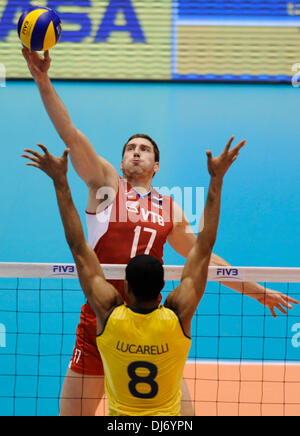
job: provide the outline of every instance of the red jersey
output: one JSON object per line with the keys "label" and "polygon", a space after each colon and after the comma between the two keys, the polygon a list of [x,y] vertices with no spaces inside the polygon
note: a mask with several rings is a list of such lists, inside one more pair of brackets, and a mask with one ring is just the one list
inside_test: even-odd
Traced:
{"label": "red jersey", "polygon": [[[127,264],[132,257],[141,254],[151,254],[163,263],[163,248],[169,234],[173,230],[172,209],[172,197],[162,196],[153,189],[146,195],[142,196],[136,191],[124,180],[120,179],[118,192],[113,203],[101,212],[93,214],[89,213],[86,214],[88,233],[88,242],[95,251],[101,264]],[[86,303],[82,308],[80,319],[76,334],[76,342],[69,368],[76,372],[94,376],[102,376],[104,372],[103,366],[96,342],[96,317],[90,305]],[[110,281],[124,298],[124,281]]]}
{"label": "red jersey", "polygon": [[[153,188],[148,194],[141,196],[135,189],[130,186],[126,180],[120,179],[118,192],[114,201],[110,206],[103,211],[97,214],[86,213],[88,236],[88,241],[90,245],[95,251],[101,264],[127,264],[132,257],[141,254],[149,254],[157,258],[163,263],[163,248],[169,234],[173,228],[172,211],[172,197],[162,196]],[[123,281],[113,281],[114,285],[123,296]]]}

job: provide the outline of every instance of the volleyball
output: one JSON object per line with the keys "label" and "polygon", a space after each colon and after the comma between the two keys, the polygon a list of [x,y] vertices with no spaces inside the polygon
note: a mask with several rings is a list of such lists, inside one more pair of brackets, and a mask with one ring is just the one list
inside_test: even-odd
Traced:
{"label": "volleyball", "polygon": [[33,51],[45,51],[50,49],[56,45],[60,38],[62,27],[60,18],[55,11],[46,7],[31,7],[23,12],[18,23],[18,30],[19,38],[26,47]]}

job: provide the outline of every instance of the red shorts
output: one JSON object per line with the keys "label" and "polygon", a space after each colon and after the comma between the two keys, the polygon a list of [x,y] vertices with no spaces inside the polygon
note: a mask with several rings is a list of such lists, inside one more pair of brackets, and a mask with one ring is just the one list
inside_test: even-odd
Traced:
{"label": "red shorts", "polygon": [[76,335],[76,341],[69,367],[72,371],[82,374],[96,376],[103,376],[104,374],[103,364],[97,347],[96,340],[97,326],[96,317],[90,305],[87,302],[82,308],[80,318],[80,322],[77,328]]}
{"label": "red shorts", "polygon": [[[76,335],[76,341],[72,357],[69,366],[70,369],[75,372],[81,374],[95,376],[104,376],[104,370],[103,365],[96,341],[97,329],[97,324],[96,317],[89,303],[86,303],[82,308],[80,318],[80,322],[77,328]],[[123,298],[124,298],[123,292],[120,291],[120,282],[118,282],[118,289]],[[115,283],[112,284],[117,287]],[[161,296],[160,298],[159,304],[161,301]]]}

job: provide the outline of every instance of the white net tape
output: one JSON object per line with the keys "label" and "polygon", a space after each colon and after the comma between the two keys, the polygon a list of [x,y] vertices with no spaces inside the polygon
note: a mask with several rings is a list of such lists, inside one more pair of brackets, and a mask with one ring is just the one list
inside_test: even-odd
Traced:
{"label": "white net tape", "polygon": [[[228,266],[224,267],[209,267],[208,281],[233,281],[246,282],[253,281],[275,283],[300,283],[300,268],[284,268],[262,267],[239,267]],[[58,278],[73,279],[78,277],[75,264],[68,263],[0,263],[0,277],[7,278]],[[108,279],[123,280],[125,277],[125,271],[126,265],[102,265],[105,276]],[[165,272],[165,280],[171,280],[176,281],[180,280],[184,266],[176,265],[172,266],[168,265],[164,266]]]}

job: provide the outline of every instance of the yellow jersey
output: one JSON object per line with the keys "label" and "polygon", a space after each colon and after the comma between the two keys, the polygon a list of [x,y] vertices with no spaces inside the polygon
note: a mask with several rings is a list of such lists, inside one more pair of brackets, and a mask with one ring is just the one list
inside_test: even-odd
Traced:
{"label": "yellow jersey", "polygon": [[187,359],[191,344],[191,339],[184,334],[178,316],[171,310],[163,306],[156,308],[149,313],[135,311],[123,304],[114,308],[107,319],[101,334],[97,336],[97,345],[103,361],[105,376],[105,386],[109,407],[109,416],[180,416],[181,384],[185,363]]}

